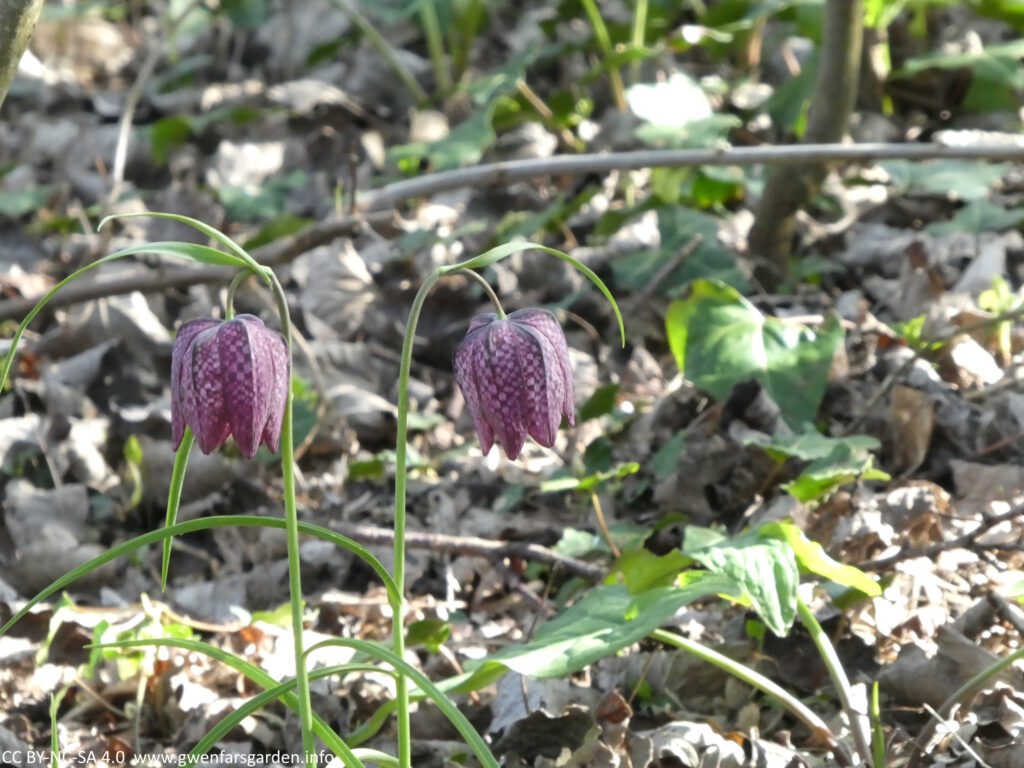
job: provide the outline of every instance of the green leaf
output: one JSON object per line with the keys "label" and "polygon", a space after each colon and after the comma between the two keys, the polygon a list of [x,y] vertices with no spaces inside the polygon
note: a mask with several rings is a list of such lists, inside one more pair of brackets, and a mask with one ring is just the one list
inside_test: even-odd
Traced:
{"label": "green leaf", "polygon": [[872,597],[880,596],[882,592],[880,585],[868,575],[856,567],[838,562],[829,556],[820,544],[807,538],[803,532],[790,522],[770,522],[758,528],[758,535],[764,538],[771,538],[786,542],[792,549],[796,557],[798,565],[804,570],[830,580],[845,587],[856,589],[865,594]]}
{"label": "green leaf", "polygon": [[670,586],[681,572],[694,562],[676,549],[660,557],[646,549],[625,550],[614,564],[613,571],[620,573],[629,592],[634,595],[649,591],[654,588]]}
{"label": "green leaf", "polygon": [[481,764],[486,768],[501,768],[486,743],[477,731],[461,712],[448,698],[445,693],[418,669],[389,651],[369,641],[345,638],[333,638],[313,645],[307,651],[307,657],[321,647],[337,647],[350,648],[377,660],[385,662],[396,671],[410,679],[428,699],[432,701],[445,716],[472,750]]}
{"label": "green leaf", "polygon": [[[160,212],[141,212],[137,213],[119,213],[109,215],[100,221],[97,227],[98,232],[110,221],[125,218],[150,217],[174,221],[185,224],[193,228],[222,245],[246,266],[269,282],[268,269],[256,262],[249,253],[228,236],[215,228],[199,220],[184,215]],[[221,253],[205,246],[195,246],[216,253]],[[154,244],[147,246],[135,246],[136,249],[151,248]],[[193,244],[183,243],[175,243],[179,246],[187,246]],[[199,260],[203,260],[195,256],[187,256]],[[228,265],[237,267],[237,262]],[[209,262],[222,264],[225,262]]]}
{"label": "green leaf", "polygon": [[675,258],[680,251],[688,247],[693,237],[700,234],[701,241],[676,267],[658,281],[657,290],[662,295],[677,295],[682,288],[694,280],[705,278],[721,281],[743,291],[749,287],[748,281],[739,268],[732,252],[721,246],[718,236],[719,220],[709,214],[677,205],[665,205],[658,208],[658,225],[660,236],[660,247],[618,257],[611,262],[615,285],[629,291],[642,290],[660,274],[668,260]]}
{"label": "green leaf", "polygon": [[281,238],[289,236],[309,227],[314,223],[313,219],[295,216],[287,213],[262,226],[256,234],[245,242],[245,249],[255,249],[275,241]]}
{"label": "green leaf", "polygon": [[468,678],[457,688],[460,692],[475,690],[494,681],[509,670],[535,678],[566,677],[645,638],[652,631],[671,619],[680,608],[698,599],[714,594],[735,592],[736,586],[730,579],[699,571],[686,585],[654,589],[635,599],[623,585],[595,587],[575,604],[538,629],[533,641],[524,645],[504,647],[483,661],[475,663]]}
{"label": "green leaf", "polygon": [[987,197],[993,184],[1001,179],[1012,167],[1006,163],[981,164],[964,160],[938,160],[924,163],[906,160],[890,160],[880,164],[890,177],[890,183],[898,193],[904,194],[909,192],[928,194],[946,198],[952,197],[969,201]]}
{"label": "green leaf", "polygon": [[808,429],[801,434],[785,435],[777,435],[767,439],[760,436],[749,436],[742,441],[745,446],[752,445],[761,448],[779,462],[787,458],[795,458],[807,461],[825,458],[832,454],[837,446],[845,445],[855,452],[865,452],[880,449],[880,443],[876,438],[865,435],[852,435],[839,438],[835,438],[823,435],[807,425]]}
{"label": "green leaf", "polygon": [[[247,515],[223,515],[217,517],[192,520],[176,524],[170,527],[148,532],[116,545],[89,561],[67,572],[26,602],[0,629],[0,637],[4,634],[41,602],[83,576],[123,556],[130,554],[147,545],[175,536],[210,529],[235,526],[285,529],[284,519],[259,517]],[[390,573],[366,547],[340,534],[322,527],[299,521],[299,531],[332,543],[358,556],[371,567],[385,586],[392,607],[398,603],[399,593]]]}
{"label": "green leaf", "polygon": [[517,241],[497,246],[468,260],[440,269],[440,274],[447,274],[463,269],[480,269],[495,263],[516,253],[531,250],[537,250],[547,253],[567,262],[584,275],[594,284],[611,304],[619,326],[622,344],[624,346],[626,341],[624,324],[621,313],[615,300],[609,289],[596,273],[576,259],[559,250],[545,246],[526,242]]}
{"label": "green leaf", "polygon": [[650,463],[656,479],[662,481],[674,472],[686,447],[687,439],[685,431],[679,431],[668,441],[662,445],[652,457]]}
{"label": "green leaf", "polygon": [[407,646],[411,647],[422,646],[432,653],[437,653],[440,647],[450,638],[452,628],[449,622],[436,618],[429,618],[411,623],[407,629],[406,640]]}
{"label": "green leaf", "polygon": [[841,486],[857,480],[872,480],[887,481],[891,479],[888,474],[872,467],[873,457],[864,451],[858,450],[845,443],[838,443],[829,454],[812,462],[795,480],[782,485],[783,489],[802,502],[816,501],[826,497]]}
{"label": "green leaf", "polygon": [[305,171],[296,169],[284,175],[268,179],[256,189],[226,185],[221,186],[216,189],[220,202],[224,205],[226,217],[231,221],[253,222],[279,219],[287,215],[287,205],[290,194],[309,185],[309,176]]}
{"label": "green leaf", "polygon": [[1017,227],[1024,219],[1024,209],[1008,210],[1002,206],[983,198],[969,201],[949,219],[931,223],[925,227],[926,231],[935,236],[943,236],[960,232],[977,233],[993,231],[1001,231]]}
{"label": "green leaf", "polygon": [[[186,759],[186,765],[194,765],[201,762],[198,758],[208,753],[210,749],[226,736],[247,717],[257,712],[272,702],[281,699],[295,688],[296,682],[294,678],[290,678],[278,685],[268,688],[231,711],[219,721],[192,749]],[[312,681],[354,672],[375,673],[388,673],[388,670],[369,664],[344,664],[309,671],[308,678]],[[356,750],[350,750],[336,735],[325,740],[337,757],[344,763],[354,757],[357,765],[363,766]],[[340,741],[344,748],[337,748]]]}
{"label": "green leaf", "polygon": [[756,531],[747,531],[726,540],[716,532],[689,526],[686,530],[682,552],[700,563],[711,572],[725,576],[741,586],[750,599],[752,606],[771,631],[781,638],[787,634],[796,616],[799,573],[796,558],[792,548],[782,541],[761,538]]}
{"label": "green leaf", "polygon": [[967,109],[980,112],[1003,110],[1017,110],[1020,105],[1021,94],[1024,90],[1024,72],[1019,63],[1024,54],[1024,39],[1016,39],[1010,42],[986,46],[980,51],[971,50],[962,52],[933,52],[909,59],[904,66],[892,74],[893,78],[911,76],[929,69],[957,70],[968,69],[972,72],[970,87],[964,98],[963,106]]}
{"label": "green leaf", "polygon": [[171,151],[183,145],[192,133],[192,122],[188,117],[178,115],[161,118],[154,123],[150,129],[150,138],[151,152],[154,162],[161,166],[165,165]]}
{"label": "green leaf", "polygon": [[[194,443],[194,436],[190,428],[186,426],[182,440],[176,452],[169,489],[166,513],[165,528],[170,528],[175,525],[180,503],[186,469],[191,450]],[[166,590],[173,537],[168,537],[163,540],[162,550],[161,573],[161,592]]]}
{"label": "green leaf", "polygon": [[21,188],[14,190],[0,189],[0,217],[19,219],[29,214],[37,211],[47,202],[53,191],[53,186],[38,186],[27,188]]}
{"label": "green leaf", "polygon": [[668,341],[680,371],[697,386],[720,400],[726,399],[735,385],[750,380],[757,380],[779,407],[786,422],[795,428],[814,420],[824,394],[832,361],[843,338],[842,327],[832,315],[817,333],[801,325],[764,316],[734,289],[718,282],[701,280],[694,283],[689,298],[671,303],[666,320]]}
{"label": "green leaf", "polygon": [[611,413],[615,406],[620,386],[616,384],[610,384],[599,387],[584,404],[580,407],[578,416],[580,421],[585,421]]}
{"label": "green leaf", "polygon": [[[187,258],[204,263],[242,268],[248,264],[241,259],[206,246],[180,242],[155,242],[127,248],[101,258],[77,270],[59,282],[44,295],[23,320],[14,333],[0,373],[0,391],[6,383],[17,352],[17,347],[24,332],[35,317],[61,289],[82,275],[106,263],[130,256],[151,253]],[[108,217],[99,224],[100,228],[108,220],[115,217]],[[119,216],[132,216],[140,214],[123,214]]]}
{"label": "green leaf", "polygon": [[[273,689],[279,687],[279,682],[259,667],[234,654],[204,642],[183,638],[172,638],[167,637],[135,640],[119,640],[97,646],[102,650],[155,647],[173,647],[207,656],[224,664],[235,670],[264,689]],[[313,730],[338,756],[348,768],[363,768],[362,764],[334,731],[317,713],[313,712]],[[280,700],[294,712],[298,713],[298,698],[290,689],[293,685],[281,692]]]}

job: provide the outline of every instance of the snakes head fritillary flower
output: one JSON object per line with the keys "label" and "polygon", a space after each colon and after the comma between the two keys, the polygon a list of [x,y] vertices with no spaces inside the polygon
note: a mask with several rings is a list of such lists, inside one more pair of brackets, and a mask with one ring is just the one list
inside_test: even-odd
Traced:
{"label": "snakes head fritillary flower", "polygon": [[208,454],[220,447],[232,434],[242,455],[252,459],[263,441],[273,453],[278,450],[285,407],[290,385],[290,358],[285,340],[281,334],[266,327],[260,319],[244,313],[231,320],[199,319],[184,324],[176,335],[172,351],[172,437],[175,451],[181,443],[186,425],[191,429],[201,450]]}
{"label": "snakes head fritillary flower", "polygon": [[545,309],[530,308],[515,311],[502,320],[492,313],[475,316],[465,338],[456,349],[454,360],[455,377],[475,424],[484,455],[488,453],[496,439],[510,459],[518,458],[528,434],[546,448],[553,445],[563,414],[570,425],[574,424],[574,397],[572,372],[567,344],[563,332],[554,315]]}

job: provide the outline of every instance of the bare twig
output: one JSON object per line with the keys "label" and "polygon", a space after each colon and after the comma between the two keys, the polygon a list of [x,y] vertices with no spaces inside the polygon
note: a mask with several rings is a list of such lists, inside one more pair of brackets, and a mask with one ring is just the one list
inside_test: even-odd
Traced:
{"label": "bare twig", "polygon": [[809,162],[859,163],[891,159],[923,160],[946,159],[1017,161],[1024,159],[1024,143],[953,146],[931,143],[876,143],[854,144],[823,143],[817,144],[672,150],[654,150],[611,153],[561,154],[546,158],[533,158],[477,165],[455,170],[423,175],[360,194],[356,202],[361,210],[378,210],[406,200],[461,188],[502,185],[547,175],[583,175],[662,167],[726,166],[731,165],[797,165]]}
{"label": "bare twig", "polygon": [[[422,532],[406,532],[406,548],[432,550],[440,553],[475,556],[491,559],[518,558],[562,568],[567,572],[580,576],[594,582],[600,581],[607,574],[602,567],[560,554],[540,545],[528,542],[491,540],[478,537]],[[340,523],[332,526],[334,530],[365,545],[376,546],[390,546],[394,539],[394,530],[366,525]]]}
{"label": "bare twig", "polygon": [[[770,146],[701,150],[665,150],[568,155],[485,164],[417,177],[360,194],[357,198],[358,210],[377,212],[384,219],[391,215],[383,211],[401,201],[460,188],[506,184],[545,175],[581,175],[659,167],[686,167],[706,165],[787,165],[816,160],[853,163],[892,159],[953,159],[1005,161],[1024,160],[1024,144],[955,146],[894,143],[890,144]],[[58,294],[48,305],[55,308],[97,298],[134,292],[153,292],[230,279],[230,273],[219,268],[169,270],[162,274],[142,275],[107,282],[72,285]],[[329,219],[258,250],[254,255],[263,263],[271,266],[289,261],[310,249],[351,233],[362,222],[358,216]],[[21,318],[35,305],[39,297],[0,302],[0,319]],[[364,214],[371,223],[376,216]]]}
{"label": "bare twig", "polygon": [[1019,504],[1006,512],[983,519],[980,525],[971,531],[956,538],[922,547],[912,548],[905,548],[891,555],[875,560],[859,564],[858,568],[871,571],[880,570],[899,562],[920,557],[932,558],[942,552],[957,549],[966,549],[976,544],[978,539],[987,532],[1005,522],[1014,520],[1024,514],[1024,504]]}

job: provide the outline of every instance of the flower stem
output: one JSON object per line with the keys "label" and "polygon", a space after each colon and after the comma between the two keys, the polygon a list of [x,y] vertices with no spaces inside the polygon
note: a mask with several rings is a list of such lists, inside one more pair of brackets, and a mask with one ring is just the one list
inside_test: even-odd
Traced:
{"label": "flower stem", "polygon": [[[253,274],[251,271],[245,270],[238,273],[233,279],[228,288],[225,303],[225,320],[232,320],[235,314],[234,307],[234,300],[238,289],[243,281],[248,277]],[[286,339],[290,342],[290,337],[286,334]]]}
{"label": "flower stem", "polygon": [[829,673],[841,704],[847,715],[857,752],[866,765],[872,765],[872,752],[869,742],[869,722],[863,712],[858,712],[853,700],[853,692],[842,664],[831,642],[813,613],[803,600],[798,597],[797,602],[798,615],[811,637]]}
{"label": "flower stem", "polygon": [[498,318],[502,320],[507,317],[497,295],[486,279],[472,269],[460,269],[459,271],[474,279],[483,287],[496,311]]}
{"label": "flower stem", "polygon": [[[394,550],[393,575],[398,594],[398,601],[392,623],[393,653],[402,660],[405,651],[404,620],[405,607],[404,596],[406,511],[407,427],[409,404],[409,384],[413,347],[416,328],[422,307],[429,292],[442,276],[441,271],[435,271],[423,282],[413,301],[402,346],[400,373],[398,383],[395,489]],[[411,738],[409,722],[409,699],[408,682],[405,674],[399,674],[396,679],[396,707],[398,742],[398,756],[400,768],[411,768]]]}
{"label": "flower stem", "polygon": [[677,648],[682,649],[768,695],[772,696],[810,729],[814,735],[828,745],[835,755],[839,764],[843,766],[850,766],[852,762],[844,747],[831,732],[825,722],[800,701],[776,684],[751,668],[699,643],[662,629],[658,629],[651,633],[651,638]]}
{"label": "flower stem", "polygon": [[[295,675],[304,758],[307,768],[315,768],[315,748],[311,702],[303,642],[303,625],[304,605],[302,596],[297,513],[295,491],[293,429],[293,400],[289,381],[289,386],[282,425],[281,451],[289,575],[291,613],[296,671]],[[277,276],[271,273],[271,283],[278,309],[282,333],[285,337],[290,361],[291,355],[291,329],[286,297]]]}

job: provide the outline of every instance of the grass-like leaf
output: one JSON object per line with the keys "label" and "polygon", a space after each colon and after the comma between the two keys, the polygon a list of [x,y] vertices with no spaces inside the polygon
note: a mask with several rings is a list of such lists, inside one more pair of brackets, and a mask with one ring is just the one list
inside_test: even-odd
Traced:
{"label": "grass-like leaf", "polygon": [[[186,426],[182,440],[176,453],[169,490],[166,513],[165,528],[174,526],[179,508],[185,473],[189,456],[194,443],[194,436],[190,428]],[[161,591],[165,591],[167,582],[172,542],[172,536],[163,540],[163,547],[161,569]]]}
{"label": "grass-like leaf", "polygon": [[109,221],[124,218],[151,217],[169,220],[188,225],[210,238],[218,242],[234,254],[247,267],[255,272],[269,284],[270,279],[269,270],[258,263],[248,252],[232,239],[212,226],[193,218],[178,214],[159,212],[137,212],[135,213],[126,213],[112,214],[101,220],[97,227],[97,231],[101,230]]}
{"label": "grass-like leaf", "polygon": [[438,270],[444,275],[462,269],[479,269],[493,264],[513,254],[529,250],[537,250],[554,256],[568,263],[588,278],[601,292],[612,305],[619,326],[622,345],[626,342],[624,323],[618,306],[611,292],[603,281],[588,267],[578,260],[564,252],[554,248],[523,241],[517,241],[497,246],[468,260]]}
{"label": "grass-like leaf", "polygon": [[[194,764],[216,744],[247,717],[261,709],[271,702],[281,698],[290,692],[295,686],[295,679],[291,678],[279,684],[267,689],[255,696],[220,720],[193,748],[188,757],[188,763]],[[374,665],[366,664],[343,664],[315,670],[309,673],[310,680],[320,679],[355,672],[389,672]],[[325,739],[325,743],[342,759],[332,742]],[[356,754],[356,761],[361,762]]]}
{"label": "grass-like leaf", "polygon": [[[149,639],[125,640],[85,646],[102,650],[122,648],[163,647],[173,647],[205,655],[230,667],[265,689],[279,688],[279,682],[258,666],[249,662],[234,654],[204,642],[185,638],[153,638]],[[316,735],[323,740],[340,760],[349,768],[365,768],[347,745],[319,715],[313,713],[313,728]],[[297,696],[289,690],[295,685],[293,680],[280,695],[280,700],[297,714],[299,705]]]}
{"label": "grass-like leaf", "polygon": [[43,296],[18,326],[11,340],[9,349],[0,372],[0,390],[6,382],[15,358],[18,345],[25,331],[34,318],[61,289],[82,275],[106,263],[129,256],[150,253],[168,255],[190,259],[199,262],[239,268],[248,268],[248,263],[239,258],[207,246],[172,241],[151,243],[130,247],[106,256],[84,266],[59,282]]}
{"label": "grass-like leaf", "polygon": [[398,672],[414,682],[428,699],[432,701],[456,729],[475,754],[478,760],[484,768],[500,768],[499,764],[481,736],[465,717],[444,693],[420,671],[388,650],[368,641],[350,638],[334,638],[323,641],[312,646],[306,651],[307,655],[320,648],[331,646],[351,648],[375,659],[385,662]]}
{"label": "grass-like leaf", "polygon": [[[246,515],[226,515],[189,521],[146,533],[117,545],[93,559],[61,576],[32,598],[0,628],[0,637],[41,602],[81,577],[118,558],[129,554],[144,546],[175,536],[202,530],[235,526],[285,529],[284,519],[269,518]],[[298,527],[300,532],[328,541],[360,557],[376,572],[387,589],[389,602],[393,606],[397,604],[399,596],[394,580],[377,558],[362,545],[340,534],[325,528],[307,523],[299,522]]]}

